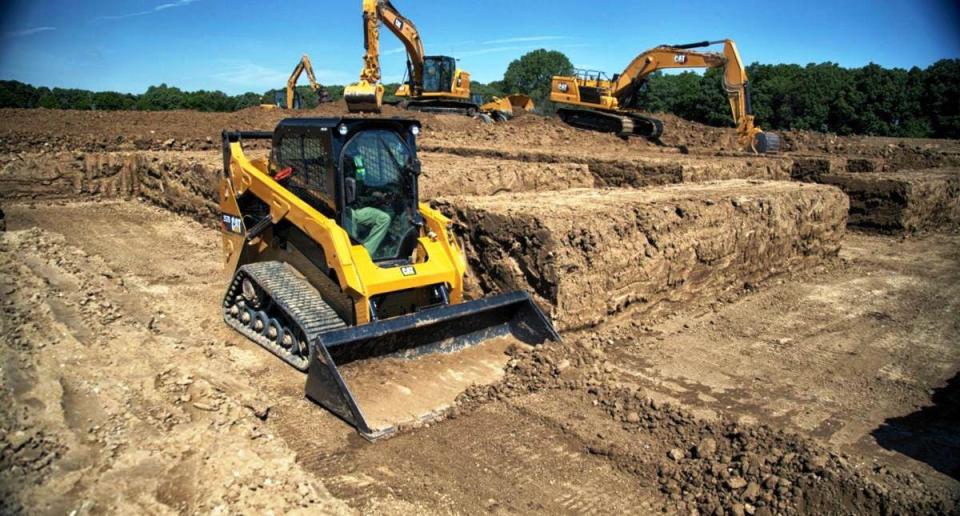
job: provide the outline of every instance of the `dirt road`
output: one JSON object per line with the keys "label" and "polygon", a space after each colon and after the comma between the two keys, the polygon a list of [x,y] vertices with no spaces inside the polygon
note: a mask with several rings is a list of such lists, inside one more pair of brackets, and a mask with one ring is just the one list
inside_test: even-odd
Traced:
{"label": "dirt road", "polygon": [[[322,509],[326,511],[529,512],[555,513],[644,512],[708,507],[823,508],[858,511],[888,506],[925,510],[949,507],[958,494],[956,440],[945,425],[932,429],[916,423],[932,390],[941,389],[955,376],[960,359],[957,289],[960,284],[960,238],[943,236],[908,240],[859,235],[850,236],[839,264],[798,277],[778,279],[758,293],[748,292],[715,308],[658,322],[624,318],[597,331],[566,335],[563,345],[516,356],[506,382],[493,391],[476,392],[450,420],[372,446],[355,435],[345,424],[302,398],[303,377],[225,328],[217,311],[221,289],[217,232],[212,229],[137,202],[5,206],[10,230],[1,237],[4,274],[4,385],[12,397],[4,401],[4,426],[5,474],[26,475],[28,484],[6,479],[19,492],[8,501],[51,511],[132,509],[170,511]],[[730,424],[748,431],[747,448],[789,485],[782,496],[778,479],[768,488],[758,469],[754,497],[732,496],[726,483],[707,491],[695,448],[709,435],[722,450],[708,462],[724,464],[727,478],[753,478],[740,457],[725,456]],[[782,462],[789,453],[829,474],[810,484],[803,462]],[[622,398],[626,391],[656,401],[634,407]],[[799,431],[816,438],[815,442],[752,422]],[[873,490],[877,498],[863,497],[863,488]]]}

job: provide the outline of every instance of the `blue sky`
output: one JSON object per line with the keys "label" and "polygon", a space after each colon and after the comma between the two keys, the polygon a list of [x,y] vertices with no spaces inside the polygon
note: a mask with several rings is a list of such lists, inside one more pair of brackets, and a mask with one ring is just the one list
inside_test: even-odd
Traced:
{"label": "blue sky", "polygon": [[[941,58],[960,58],[960,4],[955,0],[821,1],[643,2],[460,0],[394,0],[395,5],[419,26],[428,53],[459,57],[461,66],[482,82],[500,79],[509,62],[526,52],[540,47],[564,51],[576,66],[618,72],[640,51],[662,43],[680,43],[729,37],[736,40],[746,62],[797,63],[832,61],[851,68],[873,62],[890,67],[926,66]],[[34,84],[139,93],[161,82],[187,89],[217,89],[233,94],[282,86],[302,52],[310,54],[321,83],[342,84],[356,80],[361,65],[362,47],[360,0],[289,0],[273,2],[210,0],[90,0],[86,1],[0,0],[0,77]],[[399,42],[385,29],[381,35],[385,81],[401,80],[405,59]]]}

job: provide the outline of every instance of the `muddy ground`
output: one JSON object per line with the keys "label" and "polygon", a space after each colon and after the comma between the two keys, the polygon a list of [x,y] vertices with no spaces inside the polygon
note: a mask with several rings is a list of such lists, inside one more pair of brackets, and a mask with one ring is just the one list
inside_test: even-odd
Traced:
{"label": "muddy ground", "polygon": [[0,365],[0,511],[51,513],[151,512],[498,513],[677,513],[688,514],[955,513],[960,499],[960,453],[957,373],[960,368],[960,220],[956,218],[959,144],[952,141],[845,138],[803,133],[785,135],[788,152],[767,158],[735,150],[732,133],[665,117],[668,132],[660,144],[575,131],[552,120],[527,115],[497,126],[455,116],[424,115],[423,192],[452,217],[470,252],[472,295],[517,288],[531,292],[563,331],[563,342],[535,349],[511,348],[502,381],[466,391],[445,419],[373,445],[303,396],[303,376],[228,329],[221,320],[222,275],[213,185],[219,166],[218,134],[221,129],[269,129],[281,114],[256,109],[234,114],[164,113],[95,113],[5,110],[0,131],[0,195],[8,231],[0,234]]}

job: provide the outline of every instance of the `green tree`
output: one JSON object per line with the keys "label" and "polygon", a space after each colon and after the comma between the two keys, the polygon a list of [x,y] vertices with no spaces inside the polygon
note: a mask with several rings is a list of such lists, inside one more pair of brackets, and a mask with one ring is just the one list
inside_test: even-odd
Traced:
{"label": "green tree", "polygon": [[553,75],[571,75],[575,69],[569,59],[562,52],[539,49],[528,53],[510,63],[504,75],[501,91],[505,93],[523,93],[528,95],[536,102],[538,106],[545,105],[550,93],[551,83]]}

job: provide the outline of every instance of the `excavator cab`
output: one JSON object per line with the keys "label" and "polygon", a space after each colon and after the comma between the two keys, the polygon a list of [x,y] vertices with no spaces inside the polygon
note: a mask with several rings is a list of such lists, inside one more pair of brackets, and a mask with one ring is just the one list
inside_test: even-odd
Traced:
{"label": "excavator cab", "polygon": [[451,93],[454,89],[454,78],[457,67],[455,58],[447,56],[425,56],[423,68],[423,93]]}
{"label": "excavator cab", "polygon": [[[273,132],[224,132],[224,170],[220,186],[225,271],[230,279],[223,300],[223,319],[232,328],[307,375],[306,395],[358,429],[363,436],[373,440],[442,415],[470,385],[493,383],[503,376],[509,345],[535,345],[560,339],[549,320],[525,292],[509,292],[470,301],[464,299],[465,251],[453,233],[451,220],[418,199],[419,164],[415,142],[421,128],[417,120],[362,118],[292,118],[281,121]],[[269,158],[249,159],[243,151],[243,141],[269,138],[272,142]]]}

